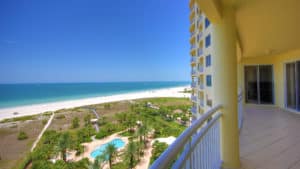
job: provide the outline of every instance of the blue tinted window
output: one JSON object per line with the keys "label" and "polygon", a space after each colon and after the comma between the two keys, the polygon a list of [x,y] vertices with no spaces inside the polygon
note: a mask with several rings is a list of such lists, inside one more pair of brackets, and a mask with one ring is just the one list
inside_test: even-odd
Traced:
{"label": "blue tinted window", "polygon": [[205,44],[206,48],[210,46],[211,44],[211,35],[207,35],[209,36],[206,36],[205,40]]}
{"label": "blue tinted window", "polygon": [[210,25],[210,21],[206,18],[205,19],[205,28],[206,28]]}
{"label": "blue tinted window", "polygon": [[206,78],[206,85],[208,86],[212,86],[212,79],[211,75],[207,75]]}
{"label": "blue tinted window", "polygon": [[211,55],[207,55],[209,56],[206,56],[206,67],[211,66]]}

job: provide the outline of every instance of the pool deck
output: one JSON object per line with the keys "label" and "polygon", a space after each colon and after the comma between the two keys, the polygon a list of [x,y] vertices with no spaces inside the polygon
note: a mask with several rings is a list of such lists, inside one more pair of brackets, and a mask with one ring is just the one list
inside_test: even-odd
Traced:
{"label": "pool deck", "polygon": [[[96,149],[96,148],[113,140],[118,138],[124,141],[125,145],[129,144],[128,143],[128,138],[126,137],[120,136],[119,133],[114,133],[116,134],[111,135],[100,140],[98,140],[96,139],[89,143],[85,143],[81,144],[86,148],[84,148],[85,152],[78,156],[75,155],[76,152],[75,151],[69,152],[70,154],[68,158],[69,159],[72,161],[78,161],[84,158],[88,158],[90,161],[94,161],[94,158],[89,155]],[[121,149],[123,149],[122,147]]]}

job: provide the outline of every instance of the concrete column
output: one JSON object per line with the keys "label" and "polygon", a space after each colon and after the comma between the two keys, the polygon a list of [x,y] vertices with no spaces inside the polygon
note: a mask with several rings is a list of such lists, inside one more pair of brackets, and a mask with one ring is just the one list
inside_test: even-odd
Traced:
{"label": "concrete column", "polygon": [[212,75],[214,94],[213,92],[215,104],[213,105],[222,104],[223,106],[223,115],[221,119],[221,148],[222,146],[221,154],[223,162],[223,168],[230,169],[236,169],[240,167],[239,146],[238,112],[237,111],[238,98],[237,93],[237,50],[236,45],[237,39],[237,35],[235,23],[235,12],[232,6],[222,8],[222,17],[220,21],[212,24],[212,43],[213,47],[212,51],[213,65],[213,70]]}

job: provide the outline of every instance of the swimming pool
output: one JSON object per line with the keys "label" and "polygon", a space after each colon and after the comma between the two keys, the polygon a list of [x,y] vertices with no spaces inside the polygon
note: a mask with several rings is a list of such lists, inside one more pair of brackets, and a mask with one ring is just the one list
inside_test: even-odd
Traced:
{"label": "swimming pool", "polygon": [[95,158],[103,153],[106,148],[108,145],[108,144],[112,143],[118,148],[116,149],[123,148],[125,146],[125,142],[121,139],[118,138],[114,139],[111,141],[98,147],[93,151],[91,152],[90,156],[94,158]]}

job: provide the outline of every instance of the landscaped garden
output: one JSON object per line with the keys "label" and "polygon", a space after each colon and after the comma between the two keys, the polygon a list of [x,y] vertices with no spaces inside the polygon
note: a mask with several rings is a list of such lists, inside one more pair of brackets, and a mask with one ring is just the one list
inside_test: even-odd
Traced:
{"label": "landscaped garden", "polygon": [[[168,144],[159,142],[150,143],[157,138],[166,138],[172,136],[177,137],[189,124],[191,115],[189,111],[191,104],[188,98],[154,98],[152,99],[145,99],[129,101],[125,101],[87,106],[71,109],[66,109],[57,111],[51,124],[48,129],[44,134],[33,152],[27,155],[23,162],[18,164],[17,168],[48,169],[84,169],[93,168],[91,169],[105,168],[122,169],[133,168],[137,166],[144,167],[148,160],[152,162],[167,148]],[[120,146],[108,141],[102,148],[98,156],[92,157],[90,153],[92,145],[105,140],[112,140],[117,139],[122,142],[124,141],[124,145]],[[96,111],[100,117],[96,121],[92,121],[97,117],[91,111],[92,109]],[[31,138],[24,133],[19,134],[21,138],[29,139]],[[95,125],[99,126],[99,131],[95,131]]]}

